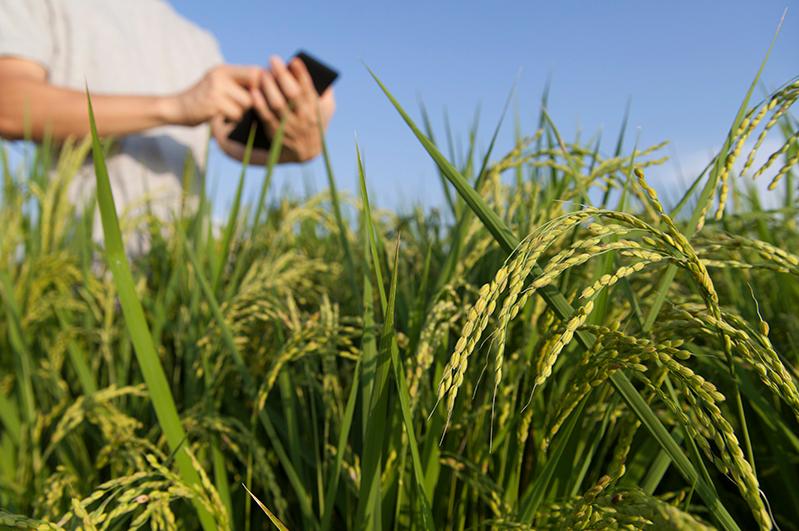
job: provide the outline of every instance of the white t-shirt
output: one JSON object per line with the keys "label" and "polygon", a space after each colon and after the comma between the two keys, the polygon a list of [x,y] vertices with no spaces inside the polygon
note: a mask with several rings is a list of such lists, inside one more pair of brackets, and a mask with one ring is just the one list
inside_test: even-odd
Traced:
{"label": "white t-shirt", "polygon": [[[223,62],[216,40],[207,32],[185,19],[163,0],[0,0],[0,56],[15,56],[35,61],[47,69],[49,82],[54,85],[83,91],[87,83],[90,93],[103,94],[158,95],[178,92],[198,81],[208,69]],[[149,197],[153,214],[167,219],[180,203],[185,156],[190,153],[198,165],[204,163],[209,133],[207,125],[195,127],[162,127],[118,139],[113,154],[107,161],[115,201],[120,215],[130,207],[139,207]],[[93,194],[94,187],[94,169],[87,163],[70,188],[70,198],[78,205]]]}

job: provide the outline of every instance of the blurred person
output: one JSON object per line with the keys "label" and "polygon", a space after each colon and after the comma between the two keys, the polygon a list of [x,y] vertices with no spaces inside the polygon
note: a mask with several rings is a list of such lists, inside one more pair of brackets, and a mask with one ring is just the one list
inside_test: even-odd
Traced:
{"label": "blurred person", "polygon": [[[225,64],[214,36],[182,17],[165,0],[0,0],[0,138],[41,141],[49,137],[57,144],[71,137],[82,138],[90,133],[85,89],[90,90],[99,135],[117,139],[107,161],[115,202],[120,213],[149,201],[152,213],[167,220],[181,204],[184,161],[190,155],[198,172],[203,171],[209,131],[225,154],[241,161],[245,147],[227,137],[246,110],[254,107],[272,135],[285,115],[286,119],[280,162],[302,162],[314,158],[322,151],[318,120],[326,128],[336,106],[331,88],[318,97],[304,63],[295,59],[287,65],[278,57],[271,57],[268,68]],[[69,187],[69,199],[80,208],[94,195],[95,178],[92,166],[88,161]],[[267,151],[255,150],[251,162],[264,165],[268,157]],[[95,219],[95,235],[101,234],[99,219]]]}

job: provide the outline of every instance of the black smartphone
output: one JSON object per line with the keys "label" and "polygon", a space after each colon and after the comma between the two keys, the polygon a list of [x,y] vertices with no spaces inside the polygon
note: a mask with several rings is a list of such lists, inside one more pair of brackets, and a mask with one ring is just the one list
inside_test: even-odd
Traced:
{"label": "black smartphone", "polygon": [[[256,124],[253,148],[269,149],[271,145],[271,139],[264,124],[257,115],[254,109],[249,109],[229,135],[229,139],[246,145],[252,125]],[[321,95],[339,76],[338,72],[304,51],[298,51],[294,57],[301,59],[308,70],[317,93]]]}

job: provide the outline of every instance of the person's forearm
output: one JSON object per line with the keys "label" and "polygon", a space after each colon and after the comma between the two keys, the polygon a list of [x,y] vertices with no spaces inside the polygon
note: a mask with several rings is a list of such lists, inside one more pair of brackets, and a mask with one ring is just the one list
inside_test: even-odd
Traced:
{"label": "person's forearm", "polygon": [[[89,134],[88,103],[84,92],[57,87],[42,81],[21,78],[17,79],[4,79],[0,86],[0,137],[41,141],[46,135],[58,142],[71,137],[82,137]],[[92,102],[99,134],[103,136],[110,136],[131,134],[150,128],[177,122],[179,118],[174,98],[166,96],[135,96],[92,94]]]}

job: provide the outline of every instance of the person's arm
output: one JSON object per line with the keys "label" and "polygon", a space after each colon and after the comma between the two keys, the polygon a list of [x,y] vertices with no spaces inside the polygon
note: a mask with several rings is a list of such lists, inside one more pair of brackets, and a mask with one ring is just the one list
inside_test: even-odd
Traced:
{"label": "person's arm", "polygon": [[[181,93],[162,96],[144,96],[91,94],[99,135],[110,136],[131,134],[162,125],[177,125],[192,126],[207,122],[218,115],[236,122],[252,104],[250,89],[257,85],[262,68],[224,65],[210,69],[199,82]],[[72,137],[82,137],[89,133],[88,110],[86,96],[83,92],[59,87],[48,83],[46,70],[37,63],[27,60],[2,56],[0,60],[0,136],[12,139],[28,138],[39,142],[48,134],[57,142]]]}
{"label": "person's arm", "polygon": [[[259,86],[250,89],[250,96],[257,114],[264,123],[270,136],[274,136],[280,124],[282,117],[286,118],[282,147],[279,162],[303,162],[313,159],[321,153],[322,148],[319,119],[322,123],[321,130],[325,130],[335,110],[335,101],[332,88],[327,89],[321,97],[316,94],[310,74],[302,61],[296,58],[286,65],[277,57],[271,57],[270,62],[270,71],[261,71]],[[213,135],[221,149],[232,158],[242,160],[245,150],[245,145],[227,138],[236,125],[218,117],[211,121]],[[269,155],[267,150],[254,149],[251,158],[251,163],[262,165],[266,163]]]}

